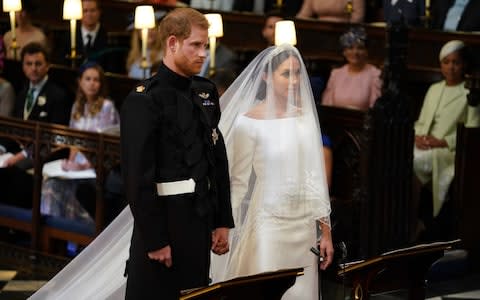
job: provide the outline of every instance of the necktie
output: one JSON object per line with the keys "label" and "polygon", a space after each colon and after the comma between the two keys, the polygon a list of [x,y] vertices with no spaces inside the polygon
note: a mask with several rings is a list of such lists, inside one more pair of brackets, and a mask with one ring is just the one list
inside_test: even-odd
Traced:
{"label": "necktie", "polygon": [[87,34],[86,37],[87,37],[87,41],[85,46],[88,52],[91,48],[92,44],[92,36],[91,34]]}
{"label": "necktie", "polygon": [[28,92],[26,97],[26,101],[25,106],[27,113],[30,113],[34,103],[34,96],[35,88],[30,88]]}

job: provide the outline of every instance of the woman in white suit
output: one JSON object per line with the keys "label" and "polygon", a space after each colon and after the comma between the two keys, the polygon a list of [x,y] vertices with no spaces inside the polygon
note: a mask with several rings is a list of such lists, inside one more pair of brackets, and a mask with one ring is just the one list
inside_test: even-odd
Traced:
{"label": "woman in white suit", "polygon": [[466,64],[465,45],[461,40],[451,40],[442,47],[439,56],[441,70],[444,80],[431,85],[427,93],[418,119],[415,124],[414,170],[417,177],[423,185],[430,184],[433,197],[433,217],[437,217],[447,196],[449,187],[454,175],[454,166],[456,143],[456,132],[458,123],[463,123],[467,126],[474,127],[479,125],[480,121],[478,107],[469,106],[467,102],[467,96],[469,92],[465,87],[464,77]]}

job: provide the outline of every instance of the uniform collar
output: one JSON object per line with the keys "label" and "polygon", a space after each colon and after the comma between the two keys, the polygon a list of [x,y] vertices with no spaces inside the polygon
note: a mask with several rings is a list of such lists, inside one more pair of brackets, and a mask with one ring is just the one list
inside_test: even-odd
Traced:
{"label": "uniform collar", "polygon": [[167,82],[171,85],[177,88],[182,89],[186,89],[190,87],[192,81],[192,77],[185,77],[176,73],[170,69],[164,64],[162,63],[159,68],[157,75],[163,80]]}

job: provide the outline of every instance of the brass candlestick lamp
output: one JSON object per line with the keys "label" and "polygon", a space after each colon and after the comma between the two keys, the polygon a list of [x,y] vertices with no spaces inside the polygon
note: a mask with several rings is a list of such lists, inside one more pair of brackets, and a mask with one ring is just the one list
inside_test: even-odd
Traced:
{"label": "brass candlestick lamp", "polygon": [[70,54],[66,57],[72,61],[72,67],[76,67],[76,62],[81,56],[77,54],[76,49],[76,21],[82,19],[83,13],[81,0],[65,0],[63,7],[63,20],[70,20],[70,29],[71,49]]}
{"label": "brass candlestick lamp", "polygon": [[141,30],[142,54],[142,58],[140,66],[143,70],[143,77],[146,78],[146,71],[150,66],[147,60],[147,48],[148,34],[148,30],[155,27],[155,17],[154,13],[153,6],[147,5],[143,5],[141,6],[137,6],[135,10],[135,16],[134,25],[135,29]]}
{"label": "brass candlestick lamp", "polygon": [[11,49],[13,52],[13,57],[16,61],[17,57],[17,49],[18,47],[16,37],[16,30],[15,13],[22,10],[21,0],[3,0],[3,11],[9,13],[12,36],[12,40]]}
{"label": "brass candlestick lamp", "polygon": [[216,39],[223,36],[223,27],[222,16],[219,14],[204,14],[209,23],[208,35],[209,37],[209,53],[210,57],[209,70],[208,76],[211,77],[215,74],[215,57],[216,43]]}

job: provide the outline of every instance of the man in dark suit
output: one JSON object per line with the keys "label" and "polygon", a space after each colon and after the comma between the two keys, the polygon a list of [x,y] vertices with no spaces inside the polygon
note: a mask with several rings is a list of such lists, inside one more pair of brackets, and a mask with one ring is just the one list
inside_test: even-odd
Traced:
{"label": "man in dark suit", "polygon": [[83,12],[81,21],[81,25],[77,29],[76,39],[77,51],[82,57],[85,60],[93,60],[104,66],[104,58],[103,53],[107,48],[107,32],[100,22],[101,12],[99,0],[82,0],[82,8]]}
{"label": "man in dark suit", "polygon": [[[24,88],[18,93],[13,116],[24,120],[37,121],[68,125],[71,107],[71,101],[64,90],[49,79],[47,74],[49,67],[48,55],[45,49],[41,44],[35,43],[30,43],[23,47],[21,54],[22,66],[23,70],[28,82]],[[31,155],[32,150],[30,145],[22,145],[23,149],[5,161],[3,166],[9,168],[0,168],[0,189],[2,192],[2,202],[30,209],[32,196],[33,182],[31,176],[24,171],[33,166],[33,161]]]}
{"label": "man in dark suit", "polygon": [[18,93],[13,116],[25,120],[29,120],[68,125],[72,100],[73,99],[69,99],[65,90],[50,80],[48,77],[49,64],[47,52],[43,46],[37,43],[30,43],[24,47],[21,54],[22,68],[28,82],[22,90]]}
{"label": "man in dark suit", "polygon": [[452,0],[432,0],[431,14],[432,16],[432,28],[435,29],[461,31],[480,31],[480,1],[476,0],[468,0],[464,1]]}
{"label": "man in dark suit", "polygon": [[121,168],[125,186],[125,194],[131,209],[134,220],[129,259],[126,270],[127,276],[126,299],[158,299],[169,300],[178,299],[181,290],[209,285],[210,251],[222,255],[229,250],[228,237],[229,228],[234,227],[230,201],[230,189],[226,151],[222,136],[217,126],[220,118],[219,98],[214,84],[208,80],[197,76],[206,57],[206,46],[208,42],[208,22],[203,14],[191,8],[177,8],[166,15],[160,24],[160,35],[164,55],[163,62],[154,76],[138,85],[129,95],[122,106],[121,123],[121,144],[122,164]]}

